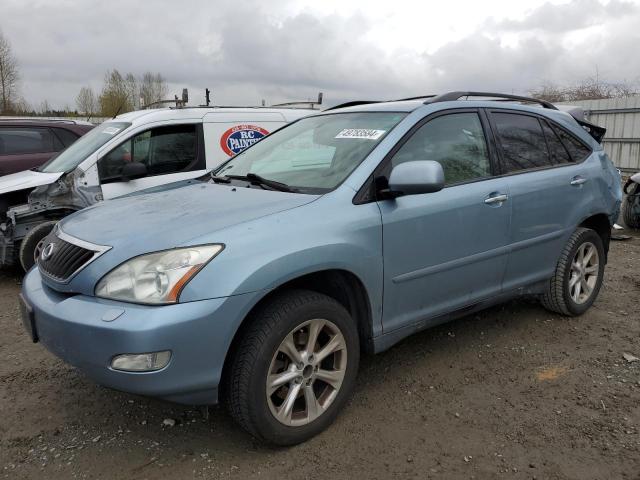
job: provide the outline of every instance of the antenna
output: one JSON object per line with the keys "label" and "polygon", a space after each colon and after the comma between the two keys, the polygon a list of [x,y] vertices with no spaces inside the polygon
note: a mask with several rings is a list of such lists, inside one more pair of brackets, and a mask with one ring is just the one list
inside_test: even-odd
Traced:
{"label": "antenna", "polygon": [[206,87],[205,92],[206,106],[209,106],[210,104],[210,95],[211,91],[207,88]]}

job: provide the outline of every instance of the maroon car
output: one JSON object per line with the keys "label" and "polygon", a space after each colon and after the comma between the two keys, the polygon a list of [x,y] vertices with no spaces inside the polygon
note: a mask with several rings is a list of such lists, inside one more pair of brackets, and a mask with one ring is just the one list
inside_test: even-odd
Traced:
{"label": "maroon car", "polygon": [[66,148],[81,136],[93,128],[92,124],[82,121],[63,119],[13,118],[0,118],[0,176],[22,171],[37,167],[43,164],[58,152]]}

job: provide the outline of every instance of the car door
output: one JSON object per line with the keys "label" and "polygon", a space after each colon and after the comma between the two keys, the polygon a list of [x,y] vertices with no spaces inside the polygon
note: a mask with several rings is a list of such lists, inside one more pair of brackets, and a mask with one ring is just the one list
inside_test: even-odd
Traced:
{"label": "car door", "polygon": [[0,131],[0,175],[14,173],[40,166],[58,151],[63,148],[61,143],[53,134],[50,129],[43,127],[17,126],[1,126]]}
{"label": "car door", "polygon": [[[104,199],[112,198],[151,187],[200,176],[205,173],[204,146],[201,123],[188,123],[158,126],[137,133],[122,142],[101,157],[96,164]],[[123,179],[122,172],[125,165],[132,162],[141,163],[146,167],[147,172],[144,177],[131,180]]]}
{"label": "car door", "polygon": [[562,128],[536,115],[504,110],[492,110],[489,115],[499,151],[499,168],[508,185],[512,210],[511,249],[504,281],[504,290],[511,290],[539,281],[548,279],[552,275],[562,248],[575,227],[576,209],[580,208],[587,192],[584,185],[588,180],[584,167],[578,157],[574,159],[559,135],[560,131],[569,136]]}
{"label": "car door", "polygon": [[383,330],[387,332],[407,326],[421,327],[438,320],[428,320],[499,293],[508,255],[510,211],[509,194],[506,179],[493,177],[492,146],[487,140],[480,111],[467,109],[443,112],[430,117],[412,129],[392,152],[390,159],[384,168],[386,176],[395,165],[405,161],[432,160],[440,162],[444,170],[446,187],[439,192],[419,195],[403,196],[378,202],[383,223],[384,286]]}

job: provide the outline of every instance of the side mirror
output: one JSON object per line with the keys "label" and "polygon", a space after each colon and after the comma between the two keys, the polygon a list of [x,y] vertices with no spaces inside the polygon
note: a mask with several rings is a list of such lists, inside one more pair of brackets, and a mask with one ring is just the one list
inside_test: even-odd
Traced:
{"label": "side mirror", "polygon": [[390,175],[388,183],[389,184],[388,193],[393,197],[408,195],[431,193],[439,191],[443,188],[445,183],[444,172],[441,164],[435,161],[411,161],[402,163],[393,168]]}
{"label": "side mirror", "polygon": [[133,180],[147,176],[148,173],[147,168],[143,163],[137,162],[130,162],[132,163],[127,163],[123,166],[121,174],[122,180],[127,181]]}

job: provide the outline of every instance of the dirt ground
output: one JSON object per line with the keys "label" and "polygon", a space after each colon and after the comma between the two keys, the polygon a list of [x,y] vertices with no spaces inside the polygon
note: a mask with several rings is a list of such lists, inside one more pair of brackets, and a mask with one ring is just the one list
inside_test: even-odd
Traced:
{"label": "dirt ground", "polygon": [[640,479],[640,362],[628,362],[623,356],[624,352],[640,357],[640,234],[627,242],[613,242],[604,286],[594,307],[581,318],[569,319],[550,314],[533,301],[517,301],[415,335],[385,353],[364,358],[353,400],[330,429],[305,444],[287,449],[267,448],[240,431],[221,408],[211,408],[208,420],[196,409],[120,393],[96,385],[26,338],[19,321],[16,297],[20,279],[6,273],[0,274],[0,478],[55,478],[164,479],[201,478],[384,479],[388,478],[563,479]]}

